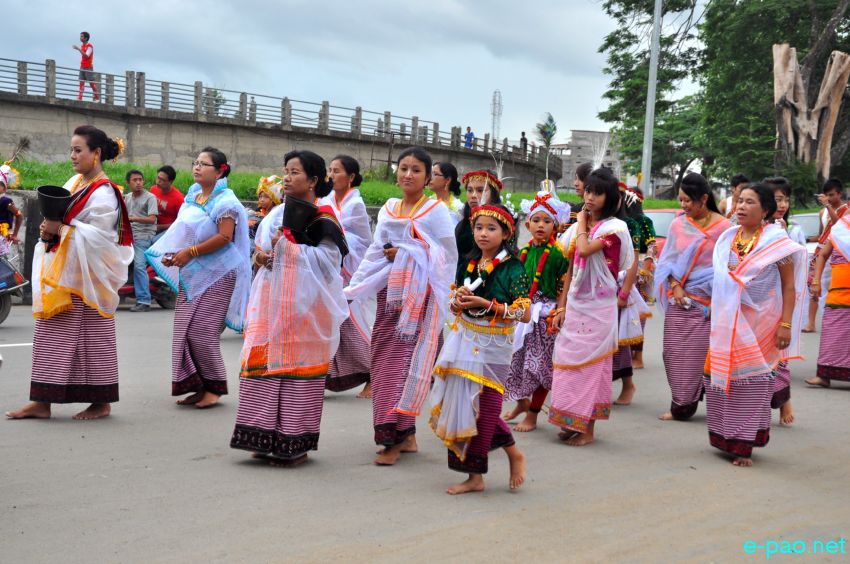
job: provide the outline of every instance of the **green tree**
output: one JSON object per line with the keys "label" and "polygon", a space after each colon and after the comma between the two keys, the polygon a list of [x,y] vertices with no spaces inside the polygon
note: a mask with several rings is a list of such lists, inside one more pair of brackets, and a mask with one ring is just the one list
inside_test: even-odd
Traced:
{"label": "green tree", "polygon": [[548,182],[549,164],[549,157],[554,139],[557,132],[557,126],[554,118],[551,113],[546,112],[543,121],[535,125],[535,131],[538,139],[543,147],[545,154],[545,177]]}
{"label": "green tree", "polygon": [[[604,96],[609,106],[599,114],[600,119],[611,124],[617,148],[624,156],[626,172],[639,172],[642,156],[649,64],[649,50],[654,0],[608,0],[603,3],[604,10],[617,23],[617,31],[608,34],[599,49],[608,58],[604,73],[612,77]],[[662,9],[663,22],[660,43],[656,108],[656,128],[666,124],[666,130],[655,130],[653,138],[652,175],[677,175],[683,161],[692,162],[690,156],[684,158],[671,151],[671,147],[681,147],[698,152],[699,138],[697,127],[685,126],[688,120],[692,121],[697,107],[695,99],[675,100],[674,94],[685,79],[690,76],[698,58],[698,45],[696,41],[697,23],[700,18],[701,8],[697,0],[666,0]],[[686,107],[688,115],[680,117],[675,114]]]}

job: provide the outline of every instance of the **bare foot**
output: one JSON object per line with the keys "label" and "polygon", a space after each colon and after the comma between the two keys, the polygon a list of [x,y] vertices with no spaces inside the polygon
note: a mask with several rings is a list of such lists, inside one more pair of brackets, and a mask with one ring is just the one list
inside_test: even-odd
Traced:
{"label": "bare foot", "polygon": [[202,397],[199,401],[195,402],[195,407],[199,409],[205,409],[213,406],[217,404],[221,396],[208,391],[204,391]]}
{"label": "bare foot", "polygon": [[749,467],[753,466],[753,462],[751,458],[747,457],[736,457],[732,462],[733,465],[743,467]]}
{"label": "bare foot", "polygon": [[72,419],[77,420],[90,420],[97,419],[109,416],[111,409],[111,405],[108,403],[92,403],[89,407],[73,416]]}
{"label": "bare foot", "polygon": [[[410,435],[399,445],[401,453],[418,453],[418,446],[415,435]],[[382,447],[376,450],[376,454],[383,454],[387,447]]]}
{"label": "bare foot", "polygon": [[6,412],[5,415],[8,419],[18,419],[39,418],[43,419],[50,418],[51,414],[51,408],[49,403],[39,402],[30,402],[19,410]]}
{"label": "bare foot", "polygon": [[805,379],[805,383],[811,386],[818,386],[822,387],[829,388],[831,384],[830,380],[821,378],[816,376],[816,377],[809,379]]}
{"label": "bare foot", "polygon": [[469,474],[469,478],[461,483],[447,488],[447,493],[451,495],[455,495],[472,492],[480,492],[485,490],[483,476],[480,474]]}
{"label": "bare foot", "polygon": [[176,405],[193,405],[199,402],[204,396],[205,392],[203,390],[194,393],[182,399],[176,401]]}
{"label": "bare foot", "polygon": [[592,434],[588,433],[579,433],[574,436],[566,441],[566,444],[570,446],[584,446],[592,443],[594,439]]}
{"label": "bare foot", "polygon": [[511,490],[517,490],[524,482],[526,474],[526,459],[523,453],[515,445],[505,449],[509,459],[510,469],[510,475],[509,486]]}
{"label": "bare foot", "polygon": [[794,422],[795,419],[790,399],[780,407],[780,424],[785,426],[790,425]]}
{"label": "bare foot", "polygon": [[816,332],[816,328],[813,326],[807,326],[803,328],[802,327],[801,332],[806,333],[814,333]]}
{"label": "bare foot", "polygon": [[365,386],[361,392],[356,395],[357,398],[364,399],[368,399],[372,398],[372,387],[371,382],[367,382]]}
{"label": "bare foot", "polygon": [[615,405],[627,406],[631,404],[636,388],[631,377],[623,378],[623,385],[620,396],[614,402]]}
{"label": "bare foot", "polygon": [[665,421],[675,420],[674,419],[674,417],[672,413],[668,411],[658,416],[658,419]]}
{"label": "bare foot", "polygon": [[307,453],[295,459],[284,459],[269,457],[269,464],[274,467],[287,468],[293,468],[301,465],[308,461]]}
{"label": "bare foot", "polygon": [[579,434],[579,432],[572,430],[564,430],[560,432],[559,432],[558,436],[559,440],[563,441],[567,441],[578,434]]}
{"label": "bare foot", "polygon": [[632,364],[632,369],[642,369],[646,366],[644,364],[642,351],[637,351],[633,353]]}
{"label": "bare foot", "polygon": [[530,404],[530,399],[521,399],[516,402],[516,405],[513,410],[506,412],[503,416],[503,420],[510,421],[516,418],[523,413],[525,413],[528,411]]}
{"label": "bare foot", "polygon": [[514,426],[513,430],[519,432],[527,432],[534,431],[537,427],[538,413],[528,411],[526,415],[524,420],[518,424]]}
{"label": "bare foot", "polygon": [[396,445],[394,446],[384,448],[375,459],[374,463],[379,466],[391,466],[395,464],[401,455],[401,445]]}

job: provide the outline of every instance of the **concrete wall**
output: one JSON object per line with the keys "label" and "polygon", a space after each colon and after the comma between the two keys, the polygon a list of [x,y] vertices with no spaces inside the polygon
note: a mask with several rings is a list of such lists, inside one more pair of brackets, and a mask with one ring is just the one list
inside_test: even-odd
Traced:
{"label": "concrete wall", "polygon": [[[227,154],[234,169],[270,173],[280,172],[283,154],[294,149],[305,149],[314,151],[328,159],[339,153],[348,154],[358,159],[365,170],[382,165],[410,144],[406,143],[390,143],[386,139],[370,135],[331,131],[327,132],[270,124],[252,124],[233,119],[221,118],[212,119],[185,113],[98,104],[65,100],[48,100],[41,97],[0,93],[0,153],[9,154],[21,136],[28,136],[31,142],[28,158],[50,162],[68,160],[69,141],[75,126],[92,123],[112,136],[122,137],[126,143],[126,160],[142,164],[171,164],[177,168],[187,169],[204,146],[215,146]],[[538,158],[527,161],[509,153],[504,161],[503,176],[511,178],[505,182],[507,191],[534,191],[543,176],[543,161]],[[442,145],[424,144],[435,160],[453,162],[460,171],[496,167],[493,158],[487,153]],[[550,177],[561,178],[561,164],[559,159],[550,159]]]}

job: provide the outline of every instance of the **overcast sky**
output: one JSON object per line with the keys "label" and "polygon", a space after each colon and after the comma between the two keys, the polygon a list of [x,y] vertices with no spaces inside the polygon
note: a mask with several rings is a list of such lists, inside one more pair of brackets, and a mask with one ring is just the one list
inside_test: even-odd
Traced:
{"label": "overcast sky", "polygon": [[546,111],[553,113],[560,130],[555,142],[565,142],[571,129],[608,129],[597,117],[608,78],[602,73],[605,58],[596,52],[604,36],[614,28],[596,0],[426,0],[291,0],[226,2],[219,0],[145,0],[134,2],[7,1],[4,8],[3,58],[39,61],[52,57],[61,66],[78,67],[79,54],[71,49],[82,29],[90,32],[95,50],[95,70],[122,75],[125,70],[145,71],[149,79],[191,83],[197,80],[220,88],[255,92],[308,101],[328,100],[334,105],[367,109],[439,122],[444,131],[453,125],[470,126],[481,136],[491,130],[490,103],[494,89],[501,89],[504,107],[501,135],[516,140],[524,129],[528,134]]}

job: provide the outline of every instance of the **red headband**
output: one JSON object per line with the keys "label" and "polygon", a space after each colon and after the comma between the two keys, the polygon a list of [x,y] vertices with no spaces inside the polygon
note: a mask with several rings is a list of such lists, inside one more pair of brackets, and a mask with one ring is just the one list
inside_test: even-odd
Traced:
{"label": "red headband", "polygon": [[515,226],[514,218],[503,208],[499,206],[486,205],[476,207],[472,210],[472,214],[470,218],[470,223],[473,224],[478,217],[484,215],[495,219],[509,228],[510,234],[513,235]]}
{"label": "red headband", "polygon": [[466,185],[473,180],[483,180],[497,188],[500,192],[503,188],[502,182],[493,174],[485,170],[468,171],[462,178],[462,184]]}

